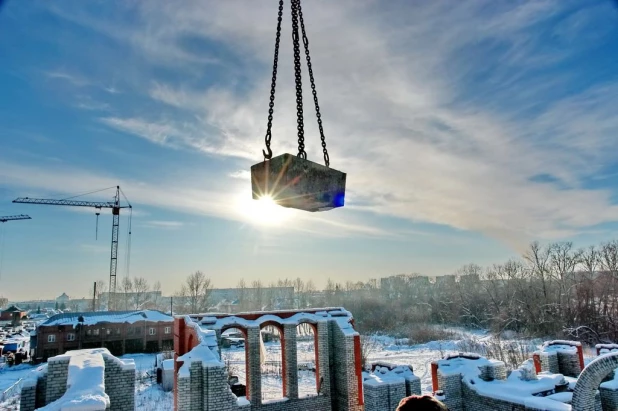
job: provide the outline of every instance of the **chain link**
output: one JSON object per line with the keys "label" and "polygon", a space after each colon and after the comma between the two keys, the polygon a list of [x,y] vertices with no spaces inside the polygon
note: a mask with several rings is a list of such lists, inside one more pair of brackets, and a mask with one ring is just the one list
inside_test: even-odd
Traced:
{"label": "chain link", "polygon": [[279,0],[278,18],[275,47],[273,67],[271,87],[269,107],[268,114],[269,112],[268,118],[267,129],[265,137],[265,141],[267,152],[263,150],[264,160],[271,159],[273,153],[270,147],[270,144],[272,136],[272,124],[274,109],[275,92],[278,63],[278,59],[281,31],[281,27],[283,11],[283,0]]}
{"label": "chain link", "polygon": [[327,149],[319,105],[310,56],[309,49],[309,42],[306,33],[300,0],[298,0],[298,12],[302,34],[302,38],[305,52],[311,87],[315,106],[317,121],[321,139],[321,143],[323,150],[324,159],[326,167],[329,167],[329,157]]}
{"label": "chain link", "polygon": [[303,100],[302,97],[302,74],[301,69],[300,46],[298,18],[298,12],[300,4],[300,0],[291,0],[292,28],[292,35],[294,55],[294,69],[295,75],[296,97],[297,114],[298,156],[300,158],[306,159],[307,155],[305,151],[304,138]]}
{"label": "chain link", "polygon": [[[301,0],[291,0],[292,34],[294,57],[294,68],[296,95],[297,117],[298,157],[305,159],[307,158],[304,141],[304,121],[303,112],[302,79],[300,47],[299,20],[302,33],[302,40],[304,48],[314,103],[325,163],[326,167],[329,167],[330,161],[327,149],[317,94],[309,50],[309,43],[306,32],[301,5]],[[274,56],[267,128],[265,139],[266,151],[262,149],[265,160],[271,159],[273,153],[270,147],[272,135],[272,124],[274,109],[275,93],[282,20],[283,8],[283,0],[279,0],[278,20]]]}

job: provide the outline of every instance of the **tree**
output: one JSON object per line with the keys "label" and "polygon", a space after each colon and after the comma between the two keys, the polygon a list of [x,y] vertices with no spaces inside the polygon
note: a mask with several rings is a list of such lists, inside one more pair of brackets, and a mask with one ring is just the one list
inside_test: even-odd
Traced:
{"label": "tree", "polygon": [[164,307],[161,307],[162,302],[161,301],[161,285],[160,281],[158,281],[153,284],[152,288],[153,298],[152,305],[154,309],[156,309],[160,310]]}
{"label": "tree", "polygon": [[106,285],[105,281],[99,280],[97,281],[96,282],[96,294],[95,296],[94,293],[94,288],[90,288],[89,295],[89,296],[93,296],[94,295],[95,299],[95,305],[94,307],[95,311],[99,311],[103,310],[103,305],[102,296],[105,294],[106,290]]}
{"label": "tree", "polygon": [[130,302],[131,294],[133,291],[133,284],[132,280],[128,277],[124,277],[122,281],[122,291],[123,289],[122,301],[124,308],[124,310],[128,310]]}
{"label": "tree", "polygon": [[211,279],[200,271],[196,271],[196,272],[188,276],[179,293],[181,297],[186,305],[185,309],[187,309],[191,313],[205,312],[208,307],[208,301],[213,288]]}
{"label": "tree", "polygon": [[238,308],[241,312],[247,310],[248,303],[247,300],[246,283],[244,279],[242,277],[238,282],[237,286]]}
{"label": "tree", "polygon": [[145,278],[141,277],[135,277],[133,281],[133,304],[135,309],[142,309],[143,304],[147,301],[147,294],[150,288],[148,282]]}

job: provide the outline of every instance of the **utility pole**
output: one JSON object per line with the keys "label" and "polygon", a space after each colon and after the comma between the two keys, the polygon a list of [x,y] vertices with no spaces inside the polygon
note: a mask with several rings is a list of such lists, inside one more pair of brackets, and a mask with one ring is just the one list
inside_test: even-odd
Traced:
{"label": "utility pole", "polygon": [[92,310],[93,312],[96,311],[96,303],[97,287],[97,283],[95,280],[94,285],[93,297],[92,306]]}
{"label": "utility pole", "polygon": [[173,297],[170,297],[170,315],[173,316]]}

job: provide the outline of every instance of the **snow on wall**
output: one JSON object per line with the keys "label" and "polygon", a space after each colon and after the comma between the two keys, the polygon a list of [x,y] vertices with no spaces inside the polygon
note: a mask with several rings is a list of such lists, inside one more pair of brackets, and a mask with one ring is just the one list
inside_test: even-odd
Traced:
{"label": "snow on wall", "polygon": [[336,308],[323,311],[316,311],[315,313],[307,312],[298,312],[286,318],[282,318],[276,315],[268,314],[263,315],[254,320],[248,320],[240,316],[231,315],[220,318],[212,316],[205,316],[198,322],[207,329],[213,329],[211,330],[221,329],[227,326],[233,325],[245,327],[258,326],[268,322],[274,322],[282,325],[287,324],[298,325],[304,322],[310,322],[315,323],[332,319],[336,321],[342,331],[347,335],[353,335],[357,334],[351,322],[353,318],[350,312],[342,308]]}
{"label": "snow on wall", "polygon": [[92,411],[98,411],[105,410],[110,404],[109,396],[105,392],[104,376],[105,374],[105,364],[102,351],[107,349],[96,349],[94,350],[80,350],[70,351],[61,356],[51,358],[50,362],[65,360],[69,357],[69,369],[67,383],[67,390],[61,398],[39,409],[42,411],[62,411],[69,410]]}
{"label": "snow on wall", "polygon": [[[560,402],[561,397],[552,398],[535,396],[536,394],[552,390],[558,385],[564,382],[564,377],[560,374],[539,374],[535,380],[526,379],[523,370],[514,370],[505,380],[497,379],[486,381],[480,377],[482,368],[489,366],[494,367],[504,366],[502,362],[481,357],[477,358],[466,358],[462,356],[457,356],[437,361],[439,374],[445,376],[461,375],[461,381],[468,390],[481,396],[527,407],[553,411],[571,410],[571,406]],[[445,393],[447,400],[450,396],[458,394],[448,392],[448,387],[439,387],[443,389],[447,388]],[[462,402],[466,403],[465,397]]]}
{"label": "snow on wall", "polygon": [[193,328],[196,332],[198,338],[197,345],[188,352],[177,358],[177,361],[182,361],[183,363],[179,370],[179,376],[185,377],[189,377],[191,364],[193,362],[201,362],[206,366],[224,366],[224,365],[219,356],[218,349],[218,344],[215,330],[203,329],[187,315],[185,321],[186,326]]}

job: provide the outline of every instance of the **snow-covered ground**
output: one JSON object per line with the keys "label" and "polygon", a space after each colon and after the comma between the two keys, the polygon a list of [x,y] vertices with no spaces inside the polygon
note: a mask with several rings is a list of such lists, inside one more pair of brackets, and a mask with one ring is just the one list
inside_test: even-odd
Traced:
{"label": "snow-covered ground", "polygon": [[163,391],[156,381],[156,377],[155,362],[156,354],[130,354],[120,357],[121,359],[129,358],[134,360],[136,365],[136,378],[135,409],[142,411],[167,411],[173,409],[173,393]]}
{"label": "snow-covered ground", "polygon": [[[367,348],[369,361],[385,361],[396,364],[412,365],[417,376],[421,377],[422,388],[425,392],[431,390],[430,362],[440,358],[447,353],[460,352],[462,339],[474,338],[477,342],[486,340],[492,337],[484,333],[461,330],[457,330],[459,334],[458,339],[431,342],[426,344],[410,345],[405,340],[384,336],[375,336],[367,337],[370,342],[364,344]],[[137,380],[135,398],[136,409],[147,411],[159,411],[173,409],[173,393],[163,392],[156,383],[155,354],[135,354],[121,357],[134,359],[136,366],[136,376]],[[280,376],[281,362],[281,345],[277,342],[265,343],[266,364],[262,378],[263,399],[273,399],[282,397],[282,381]],[[313,339],[306,341],[299,341],[297,346],[298,362],[307,368],[299,371],[299,395],[315,395],[316,385],[315,374],[312,370],[315,359]],[[245,384],[245,352],[243,347],[234,347],[223,350],[223,360],[230,369],[231,373],[239,377],[241,383]],[[26,364],[0,371],[0,393],[35,368]],[[0,410],[16,411],[20,408],[14,404],[18,396],[14,396],[4,402],[0,402]],[[540,341],[530,342],[532,350],[537,347]]]}
{"label": "snow-covered ground", "polygon": [[[168,411],[173,409],[173,392],[164,392],[156,382],[155,361],[156,354],[131,354],[120,357],[124,359],[129,358],[134,360],[136,365],[136,384],[135,401],[136,409],[147,411]],[[30,365],[22,364],[21,365],[0,370],[0,396],[8,388],[20,379],[25,377],[36,368]],[[12,395],[0,402],[0,410],[5,411],[19,411],[19,392],[17,391]]]}

